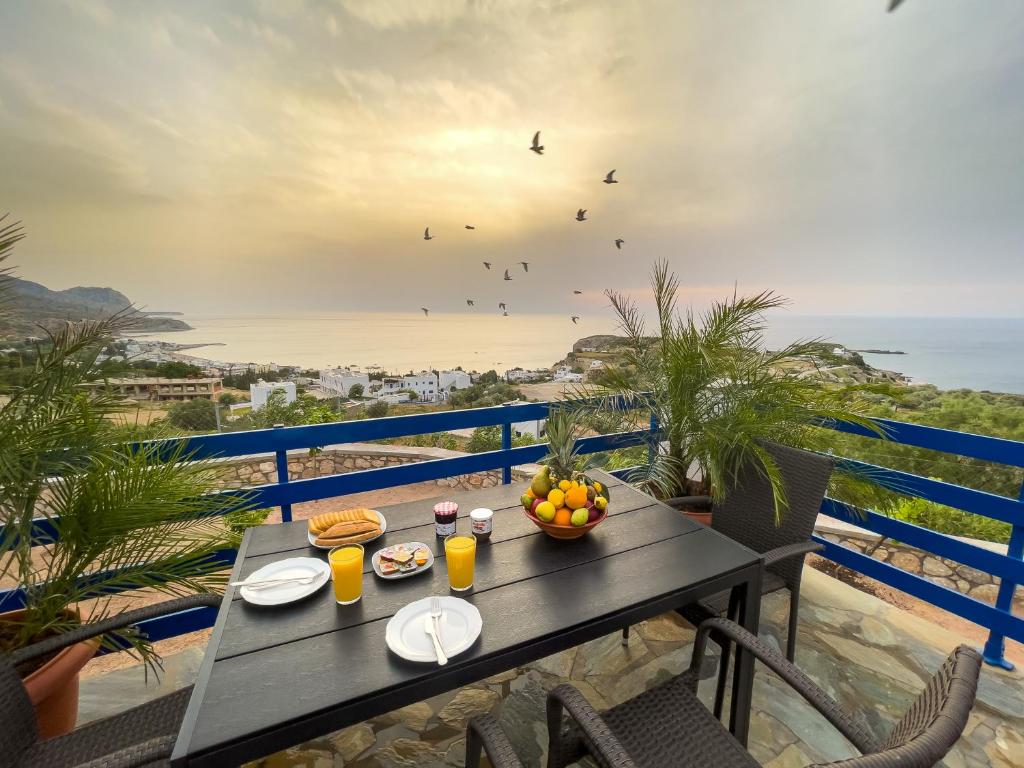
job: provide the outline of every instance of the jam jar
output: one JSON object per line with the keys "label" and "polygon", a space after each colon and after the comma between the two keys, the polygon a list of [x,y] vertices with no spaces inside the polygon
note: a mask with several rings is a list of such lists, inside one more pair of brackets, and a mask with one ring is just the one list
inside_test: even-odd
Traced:
{"label": "jam jar", "polygon": [[436,536],[443,538],[452,535],[456,532],[456,521],[459,507],[457,503],[452,501],[444,501],[435,505],[433,509],[434,513],[435,526]]}

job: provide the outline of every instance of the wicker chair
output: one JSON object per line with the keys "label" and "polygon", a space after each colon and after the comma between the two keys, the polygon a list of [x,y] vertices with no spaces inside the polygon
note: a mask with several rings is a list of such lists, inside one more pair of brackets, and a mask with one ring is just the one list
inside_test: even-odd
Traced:
{"label": "wicker chair", "polygon": [[[757,466],[749,465],[741,475],[736,487],[714,511],[712,528],[764,556],[765,570],[762,581],[762,595],[788,588],[790,598],[786,650],[787,659],[794,662],[800,589],[805,555],[820,550],[822,546],[810,540],[834,463],[829,457],[776,444],[770,443],[765,446],[777,464],[785,485],[788,506],[777,526],[772,491],[768,480]],[[678,611],[695,626],[712,617],[721,616],[736,618],[730,613],[728,592],[722,592]]]}
{"label": "wicker chair", "polygon": [[[560,768],[589,753],[601,768],[646,768],[681,767],[752,768],[760,765],[696,698],[699,671],[709,633],[716,632],[745,648],[780,676],[861,752],[860,756],[818,765],[839,768],[928,768],[940,761],[962,734],[975,699],[981,660],[979,653],[962,645],[950,655],[884,741],[878,742],[858,719],[845,713],[836,701],[772,647],[728,620],[717,618],[703,622],[698,632],[689,671],[604,712],[597,712],[574,686],[563,684],[554,689],[548,696],[549,768]],[[502,763],[491,757],[495,768],[517,768],[518,761]]]}
{"label": "wicker chair", "polygon": [[124,712],[84,726],[68,734],[39,741],[34,710],[15,665],[53,653],[78,642],[100,636],[112,630],[127,627],[144,620],[197,607],[219,607],[223,596],[212,594],[203,594],[180,598],[131,611],[47,639],[0,658],[0,756],[0,764],[17,768],[152,768],[167,765],[191,692],[191,686]]}

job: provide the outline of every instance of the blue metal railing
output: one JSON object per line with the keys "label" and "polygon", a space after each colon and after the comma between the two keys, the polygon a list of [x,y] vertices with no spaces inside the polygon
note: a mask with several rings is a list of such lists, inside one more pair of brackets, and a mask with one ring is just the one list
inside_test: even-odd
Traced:
{"label": "blue metal railing", "polygon": [[[989,629],[989,635],[982,652],[987,663],[1009,669],[1014,666],[1004,658],[1004,637],[1024,642],[1024,619],[1013,615],[1013,599],[1017,586],[1024,582],[1024,482],[1017,500],[1007,497],[869,464],[843,459],[849,465],[867,470],[873,477],[904,494],[1009,523],[1011,534],[1006,555],[943,534],[870,511],[857,510],[827,497],[821,506],[824,513],[932,554],[952,560],[999,578],[1000,585],[994,606],[846,547],[815,537],[825,548],[823,555],[836,562]],[[878,418],[887,440],[897,443],[1020,468],[1024,468],[1024,442],[1010,440]],[[880,435],[853,424],[839,423],[828,426],[838,431],[878,439]]]}
{"label": "blue metal railing", "polygon": [[[182,441],[195,458],[222,458],[274,454],[278,474],[277,482],[245,489],[251,502],[262,507],[280,507],[283,521],[290,520],[292,504],[477,472],[499,470],[505,483],[511,482],[513,466],[539,460],[547,450],[543,444],[512,448],[512,424],[546,418],[550,404],[534,403],[485,408],[181,438],[161,442],[170,452],[180,448]],[[827,498],[821,506],[824,513],[1000,578],[999,595],[994,606],[821,538],[826,557],[989,629],[990,635],[984,654],[987,662],[1010,667],[1003,657],[1004,636],[1024,643],[1024,620],[1011,614],[1015,586],[1024,582],[1024,487],[1018,500],[894,470],[842,459],[872,474],[903,493],[1010,523],[1013,529],[1006,556],[934,531],[871,512],[864,513]],[[501,426],[501,450],[307,479],[289,480],[287,451],[484,426]],[[1017,467],[1024,467],[1024,443],[887,420],[878,420],[889,441]],[[183,614],[152,620],[142,627],[155,641],[212,625],[215,610],[197,609]],[[585,438],[577,442],[583,454],[641,445],[654,446],[650,438],[659,427],[652,417],[649,429]],[[18,607],[25,597],[17,590],[0,591],[0,611]],[[831,424],[829,429],[878,439],[880,435],[852,424]],[[52,540],[54,526],[41,518],[33,531],[36,542]],[[218,558],[227,565],[234,560],[234,551],[219,553]]]}

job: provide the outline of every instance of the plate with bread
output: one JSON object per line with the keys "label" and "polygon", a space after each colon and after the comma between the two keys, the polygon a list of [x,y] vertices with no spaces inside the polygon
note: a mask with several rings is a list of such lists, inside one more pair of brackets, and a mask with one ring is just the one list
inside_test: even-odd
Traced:
{"label": "plate with bread", "polygon": [[374,572],[383,579],[387,580],[400,579],[422,573],[430,569],[434,561],[434,555],[428,546],[421,542],[406,542],[406,543],[390,546],[377,551],[372,556],[371,561]]}
{"label": "plate with bread", "polygon": [[386,531],[386,520],[380,512],[365,508],[354,508],[320,514],[308,519],[308,540],[311,545],[320,549],[328,550],[348,544],[363,544],[376,540]]}

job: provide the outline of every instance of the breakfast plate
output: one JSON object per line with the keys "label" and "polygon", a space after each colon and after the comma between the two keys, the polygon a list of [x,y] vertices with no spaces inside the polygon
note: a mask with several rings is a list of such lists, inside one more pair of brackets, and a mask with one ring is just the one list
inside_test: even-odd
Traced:
{"label": "breakfast plate", "polygon": [[[380,529],[380,533],[368,539],[356,542],[364,546],[378,539],[383,536],[387,529],[387,524],[384,515],[378,511],[374,510],[369,510],[379,519]],[[331,546],[320,545],[316,543],[317,536],[310,532],[307,527],[307,537],[310,545],[317,548],[325,551],[336,548],[338,546],[344,546],[344,543],[329,545]]]}
{"label": "breakfast plate", "polygon": [[421,542],[407,542],[405,543],[386,547],[374,553],[371,558],[371,563],[376,576],[386,580],[392,580],[405,578],[426,572],[432,567],[434,560],[434,554],[427,545]]}
{"label": "breakfast plate", "polygon": [[[437,659],[430,636],[424,630],[425,619],[430,616],[430,596],[408,604],[399,610],[389,621],[386,627],[385,639],[388,646],[395,654],[408,661],[434,663]],[[441,614],[439,639],[446,655],[451,658],[469,649],[481,634],[482,620],[479,612],[475,606],[463,599],[450,596],[440,596]]]}
{"label": "breakfast plate", "polygon": [[[297,557],[274,562],[260,568],[247,577],[245,581],[255,584],[263,582],[266,586],[239,586],[239,593],[243,600],[254,605],[269,606],[285,604],[302,599],[314,593],[331,579],[330,566],[324,561],[317,558]],[[272,583],[278,579],[280,583]]]}

